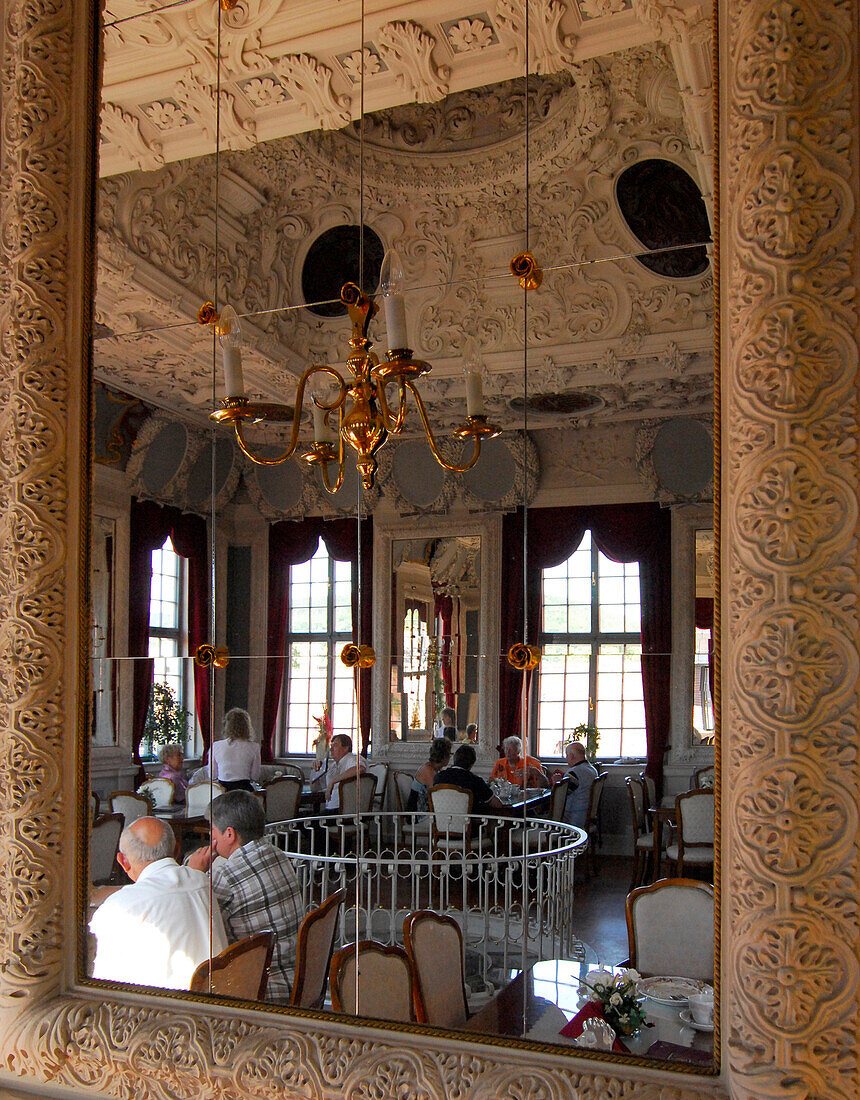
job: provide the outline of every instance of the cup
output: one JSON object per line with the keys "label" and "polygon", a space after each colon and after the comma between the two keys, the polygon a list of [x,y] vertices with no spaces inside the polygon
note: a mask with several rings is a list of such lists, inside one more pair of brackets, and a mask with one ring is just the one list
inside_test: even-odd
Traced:
{"label": "cup", "polygon": [[713,990],[708,990],[701,993],[692,995],[688,999],[689,1009],[693,1020],[700,1025],[713,1026],[714,1004],[714,997]]}

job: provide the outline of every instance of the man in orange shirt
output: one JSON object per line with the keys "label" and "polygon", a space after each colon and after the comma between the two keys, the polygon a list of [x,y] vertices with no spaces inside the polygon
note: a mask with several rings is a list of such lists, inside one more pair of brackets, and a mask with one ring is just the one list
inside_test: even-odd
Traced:
{"label": "man in orange shirt", "polygon": [[543,771],[539,760],[533,757],[522,755],[523,743],[519,737],[511,736],[504,739],[502,744],[504,756],[495,762],[490,778],[491,780],[500,778],[518,786],[524,786],[523,777],[525,772],[525,785],[545,788],[551,785]]}

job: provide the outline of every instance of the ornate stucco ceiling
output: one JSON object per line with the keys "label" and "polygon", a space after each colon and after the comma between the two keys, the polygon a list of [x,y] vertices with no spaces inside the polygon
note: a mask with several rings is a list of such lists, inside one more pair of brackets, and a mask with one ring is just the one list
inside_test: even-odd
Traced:
{"label": "ornate stucco ceiling", "polygon": [[[502,0],[474,10],[461,2],[366,3],[364,157],[358,141],[360,6],[352,1],[321,5],[284,0],[244,0],[223,19],[219,65],[214,2],[199,0],[141,17],[135,0],[111,0],[107,26],[99,231],[96,373],[105,384],[202,424],[214,401],[212,336],[193,322],[198,306],[217,291],[246,317],[246,379],[250,396],[290,401],[300,372],[312,361],[343,362],[348,332],[344,319],[321,320],[302,307],[300,270],[309,245],[326,227],[365,220],[387,245],[396,244],[405,262],[410,322],[416,353],[434,365],[422,388],[436,424],[445,429],[463,419],[463,357],[477,352],[487,364],[488,413],[510,429],[522,418],[509,404],[523,393],[523,294],[507,272],[509,259],[525,245],[525,115],[529,111],[529,244],[546,271],[543,287],[528,298],[529,390],[534,394],[582,391],[600,398],[579,424],[650,422],[674,415],[708,415],[712,399],[712,274],[678,280],[656,276],[634,258],[642,249],[620,215],[614,185],[622,170],[640,158],[666,158],[684,167],[711,200],[709,23],[700,5],[647,0],[533,0],[530,10],[532,74],[526,98],[523,70],[523,4]],[[564,427],[577,418],[554,411],[533,418],[529,429]],[[220,90],[220,141],[216,152],[215,112]],[[373,330],[384,346],[384,327]]]}

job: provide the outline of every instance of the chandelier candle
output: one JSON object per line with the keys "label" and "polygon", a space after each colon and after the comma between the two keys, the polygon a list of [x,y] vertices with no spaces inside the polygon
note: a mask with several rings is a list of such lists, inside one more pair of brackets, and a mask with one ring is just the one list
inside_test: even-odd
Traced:
{"label": "chandelier candle", "polygon": [[464,367],[466,390],[467,416],[472,417],[484,416],[483,380],[480,363],[470,362]]}
{"label": "chandelier candle", "polygon": [[383,298],[383,306],[385,315],[388,347],[390,351],[401,350],[409,347],[405,305],[402,293],[403,277],[402,267],[399,256],[393,248],[385,254],[380,272],[379,288]]}
{"label": "chandelier candle", "polygon": [[228,305],[222,311],[216,326],[219,342],[222,348],[226,395],[227,399],[245,396],[241,354],[242,334],[237,315],[233,307]]}

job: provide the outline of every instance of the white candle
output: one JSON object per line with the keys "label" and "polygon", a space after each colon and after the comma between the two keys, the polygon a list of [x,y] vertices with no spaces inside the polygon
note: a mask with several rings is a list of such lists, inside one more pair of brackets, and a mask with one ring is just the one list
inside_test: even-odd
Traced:
{"label": "white candle", "polygon": [[386,323],[388,350],[401,350],[409,347],[406,317],[405,304],[403,296],[399,294],[387,294],[383,298]]}
{"label": "white candle", "polygon": [[326,424],[325,420],[326,410],[319,408],[316,404],[312,402],[312,408],[314,427],[314,441],[317,443],[334,443],[336,438],[334,431]]}
{"label": "white candle", "polygon": [[243,397],[245,393],[242,366],[242,359],[241,350],[237,347],[223,346],[223,366],[225,378],[226,395],[228,398]]}
{"label": "white candle", "polygon": [[484,416],[484,407],[482,383],[481,375],[479,371],[466,371],[466,391],[467,411],[468,417],[480,416]]}

